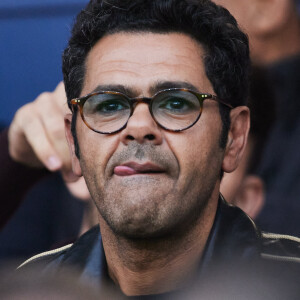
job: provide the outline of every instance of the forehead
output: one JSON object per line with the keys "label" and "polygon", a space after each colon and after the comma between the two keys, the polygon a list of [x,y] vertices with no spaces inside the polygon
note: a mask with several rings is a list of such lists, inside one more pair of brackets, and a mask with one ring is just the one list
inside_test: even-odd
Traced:
{"label": "forehead", "polygon": [[122,85],[135,88],[138,93],[146,94],[149,90],[156,82],[173,81],[187,82],[195,86],[200,91],[213,92],[211,85],[205,73],[203,59],[205,53],[203,47],[196,41],[187,35],[178,33],[159,34],[155,33],[118,33],[106,36],[99,40],[89,53],[86,60],[86,69],[84,85],[82,95],[89,93],[99,85]]}

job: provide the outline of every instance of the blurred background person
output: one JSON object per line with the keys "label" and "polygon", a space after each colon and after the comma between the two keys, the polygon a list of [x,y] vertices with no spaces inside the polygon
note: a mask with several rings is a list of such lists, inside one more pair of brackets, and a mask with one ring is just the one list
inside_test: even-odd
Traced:
{"label": "blurred background person", "polygon": [[[239,166],[233,173],[225,173],[221,183],[221,192],[227,201],[239,207],[247,213],[252,219],[256,219],[261,212],[265,204],[266,193],[264,181],[257,171],[257,167],[262,159],[262,153],[264,148],[275,118],[275,109],[273,105],[273,93],[267,80],[265,72],[263,69],[257,67],[253,69],[250,77],[249,106],[251,113],[251,124],[246,149]],[[264,109],[268,106],[268,110]]]}
{"label": "blurred background person", "polygon": [[[251,49],[251,54],[254,65],[258,65],[264,68],[267,75],[267,79],[273,91],[274,98],[272,104],[275,108],[276,118],[262,152],[262,156],[256,171],[261,176],[265,183],[266,199],[264,207],[256,220],[263,230],[296,235],[300,235],[300,152],[300,62],[300,30],[299,11],[297,7],[298,1],[292,0],[255,0],[251,1],[243,0],[213,0],[218,4],[223,5],[235,16],[239,24],[249,34]],[[270,107],[265,104],[265,110],[269,111]]]}

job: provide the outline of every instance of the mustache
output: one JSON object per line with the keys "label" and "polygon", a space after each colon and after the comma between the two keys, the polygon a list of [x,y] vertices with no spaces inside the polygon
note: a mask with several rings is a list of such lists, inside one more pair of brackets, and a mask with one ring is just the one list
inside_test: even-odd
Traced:
{"label": "mustache", "polygon": [[111,157],[109,161],[107,166],[110,173],[113,174],[113,168],[126,162],[133,161],[140,163],[146,162],[150,162],[155,164],[167,171],[174,168],[178,165],[177,159],[171,151],[165,151],[161,148],[149,143],[141,144],[136,142],[132,142],[126,147],[120,150],[115,152]]}

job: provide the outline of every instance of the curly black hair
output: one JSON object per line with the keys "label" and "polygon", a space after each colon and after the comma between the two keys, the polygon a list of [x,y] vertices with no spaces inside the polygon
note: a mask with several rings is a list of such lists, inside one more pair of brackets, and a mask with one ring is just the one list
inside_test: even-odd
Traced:
{"label": "curly black hair", "polygon": [[[119,32],[138,32],[167,33],[174,32],[187,34],[201,44],[205,51],[204,62],[206,74],[219,98],[235,107],[246,104],[248,96],[249,50],[248,38],[238,27],[237,23],[233,16],[224,8],[215,4],[209,0],[91,0],[83,11],[79,13],[74,25],[69,43],[63,54],[63,72],[66,91],[69,107],[71,99],[79,97],[83,86],[85,71],[85,60],[90,50],[103,36]],[[220,104],[220,110],[223,126],[220,142],[220,146],[225,148],[227,140],[227,135],[230,125],[229,109]],[[73,117],[72,130],[76,143],[75,120]]]}

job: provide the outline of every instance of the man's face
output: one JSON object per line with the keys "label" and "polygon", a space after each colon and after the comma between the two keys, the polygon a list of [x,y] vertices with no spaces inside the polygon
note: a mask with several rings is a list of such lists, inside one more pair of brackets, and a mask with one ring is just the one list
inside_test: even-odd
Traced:
{"label": "man's face", "polygon": [[[80,151],[80,161],[74,168],[76,173],[84,176],[91,194],[98,208],[100,215],[115,233],[128,237],[154,237],[182,230],[197,220],[208,207],[209,199],[219,191],[219,177],[224,151],[218,146],[222,125],[217,101],[205,100],[201,119],[191,128],[178,133],[166,131],[158,126],[152,118],[147,104],[139,102],[125,129],[118,133],[105,135],[94,132],[87,127],[78,116],[76,129]],[[186,35],[174,33],[168,34],[136,33],[117,33],[103,38],[92,48],[86,60],[86,72],[82,95],[86,95],[98,88],[106,90],[126,90],[130,97],[142,96],[150,97],[159,90],[167,88],[192,86],[200,92],[214,94],[214,90],[205,74],[203,62],[204,51],[198,43]]]}

